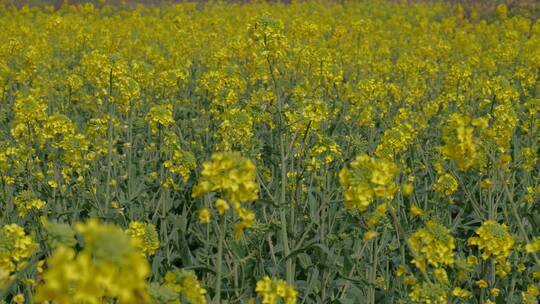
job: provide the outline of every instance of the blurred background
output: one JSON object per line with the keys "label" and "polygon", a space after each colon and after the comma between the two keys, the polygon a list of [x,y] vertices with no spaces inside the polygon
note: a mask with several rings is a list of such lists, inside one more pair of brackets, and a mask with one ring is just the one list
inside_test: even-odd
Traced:
{"label": "blurred background", "polygon": [[[507,5],[509,12],[509,16],[517,15],[530,17],[536,19],[540,19],[540,0],[380,0],[387,1],[407,3],[430,2],[443,2],[461,4],[465,11],[466,17],[473,10],[478,13],[479,19],[491,19],[496,17],[496,5],[503,4]],[[21,7],[26,5],[33,6],[52,6],[58,10],[64,3],[77,4],[91,3],[98,7],[106,5],[110,5],[126,7],[136,7],[137,5],[154,6],[169,4],[188,2],[204,3],[211,2],[221,2],[248,3],[253,0],[0,0],[0,4],[11,6]],[[267,2],[288,3],[292,1],[303,1],[301,0],[266,0]],[[351,0],[333,0],[333,2],[339,3]],[[357,0],[360,1],[379,1],[377,0]]]}
{"label": "blurred background", "polygon": [[[461,3],[465,5],[476,5],[495,6],[501,3],[504,3],[511,6],[536,5],[540,5],[540,0],[391,0],[389,1],[402,2],[444,2]],[[91,2],[97,5],[106,3],[111,4],[116,4],[135,5],[139,4],[150,5],[160,5],[166,3],[197,2],[209,2],[205,0],[129,0],[67,0],[71,4],[78,4]],[[66,0],[0,0],[1,3],[20,6],[27,5],[53,5],[59,8]],[[251,2],[248,0],[229,0],[224,2]],[[290,0],[286,0],[284,1],[270,1],[273,2],[290,2]]]}

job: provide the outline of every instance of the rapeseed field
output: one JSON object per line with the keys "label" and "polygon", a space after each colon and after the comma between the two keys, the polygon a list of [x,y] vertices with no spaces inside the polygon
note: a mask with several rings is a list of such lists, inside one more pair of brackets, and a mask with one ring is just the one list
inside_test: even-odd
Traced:
{"label": "rapeseed field", "polygon": [[540,23],[526,6],[497,4],[488,12],[481,6],[441,2],[374,1],[314,1],[286,3],[193,3],[149,5],[65,4],[61,7],[0,5],[0,290],[2,303],[251,303],[274,304],[333,303],[538,303],[540,288]]}

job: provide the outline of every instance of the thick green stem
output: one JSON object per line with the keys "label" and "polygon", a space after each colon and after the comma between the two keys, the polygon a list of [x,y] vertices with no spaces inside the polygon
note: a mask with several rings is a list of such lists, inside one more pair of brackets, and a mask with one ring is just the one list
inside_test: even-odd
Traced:
{"label": "thick green stem", "polygon": [[289,284],[295,283],[294,282],[292,264],[292,259],[289,257],[290,251],[287,228],[286,209],[286,196],[287,174],[286,162],[285,151],[285,142],[282,134],[280,134],[280,147],[281,169],[281,180],[280,203],[279,201],[280,209],[281,233],[281,237],[284,254],[286,261],[286,279]]}
{"label": "thick green stem", "polygon": [[[287,228],[287,220],[285,211],[287,202],[286,203],[287,169],[287,155],[285,150],[286,144],[284,132],[283,115],[283,101],[281,97],[278,93],[278,84],[275,76],[272,62],[267,55],[266,59],[273,84],[277,100],[278,120],[280,155],[281,183],[280,196],[279,198],[281,230],[281,238],[286,266],[286,281],[290,284],[294,284],[293,265],[291,257],[289,257],[290,251]],[[291,212],[291,218],[290,220],[294,222],[294,212]],[[267,45],[266,40],[265,36],[265,45]]]}
{"label": "thick green stem", "polygon": [[376,239],[372,239],[370,261],[370,266],[368,269],[368,279],[369,283],[368,292],[367,303],[370,304],[374,304],[375,302],[375,289],[374,287],[376,271],[376,263],[377,257],[376,259],[377,251],[377,244]]}
{"label": "thick green stem", "polygon": [[226,221],[224,216],[220,216],[219,235],[217,259],[216,271],[215,294],[215,300],[214,302],[218,304],[221,303],[221,285],[222,271],[223,249],[224,238],[225,238]]}

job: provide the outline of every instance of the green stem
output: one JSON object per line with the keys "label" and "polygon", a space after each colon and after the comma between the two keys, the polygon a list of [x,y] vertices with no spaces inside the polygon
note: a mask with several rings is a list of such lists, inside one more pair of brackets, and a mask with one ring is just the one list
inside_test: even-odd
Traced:
{"label": "green stem", "polygon": [[107,168],[107,172],[106,195],[106,209],[110,208],[111,201],[111,197],[112,163],[113,141],[113,122],[112,122],[114,111],[113,113],[114,108],[112,102],[111,103],[112,95],[113,72],[111,68],[110,74],[109,85],[109,95],[107,99],[108,112],[108,126],[107,133],[108,147]]}
{"label": "green stem", "polygon": [[221,285],[222,271],[223,249],[224,238],[225,238],[226,221],[224,216],[220,216],[219,234],[218,251],[217,255],[218,255],[217,263],[216,267],[216,271],[215,294],[215,303],[221,303]]}
{"label": "green stem", "polygon": [[377,256],[377,243],[376,239],[373,239],[371,244],[371,252],[372,250],[370,257],[370,266],[368,269],[368,278],[369,282],[368,291],[368,296],[367,303],[370,304],[374,304],[375,302],[375,290],[374,286],[375,282],[376,267],[377,259],[376,254]]}
{"label": "green stem", "polygon": [[[281,230],[281,238],[284,256],[286,259],[286,281],[290,284],[294,283],[293,267],[292,258],[289,257],[290,251],[287,228],[287,222],[285,210],[286,202],[287,169],[286,163],[287,159],[287,155],[285,149],[285,145],[283,117],[283,101],[278,92],[278,84],[275,76],[272,62],[267,55],[266,59],[273,84],[277,100],[279,118],[278,122],[280,154],[281,184],[280,198],[279,198]],[[292,212],[290,216],[295,216]],[[289,219],[294,222],[294,218]],[[266,38],[265,36],[265,46],[266,44]]]}
{"label": "green stem", "polygon": [[286,201],[286,196],[287,174],[286,161],[285,156],[283,135],[280,133],[280,144],[281,166],[281,180],[280,207],[281,235],[282,244],[284,252],[284,256],[287,258],[286,263],[286,279],[289,284],[293,284],[294,279],[293,277],[292,264],[292,260],[289,256],[290,252],[288,236],[287,230],[286,207],[285,209]]}

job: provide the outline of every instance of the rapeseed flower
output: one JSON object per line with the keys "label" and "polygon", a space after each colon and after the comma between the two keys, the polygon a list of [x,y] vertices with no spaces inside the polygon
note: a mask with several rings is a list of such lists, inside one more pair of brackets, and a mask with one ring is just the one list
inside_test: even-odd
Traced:
{"label": "rapeseed flower", "polygon": [[367,154],[359,154],[356,158],[350,165],[343,168],[340,173],[340,181],[344,192],[345,202],[345,207],[351,209],[355,209],[359,211],[365,211],[376,198],[380,198],[384,200],[388,200],[392,199],[394,194],[397,190],[394,179],[399,171],[398,167],[391,161],[369,157]]}
{"label": "rapeseed flower", "polygon": [[129,224],[129,229],[126,231],[131,238],[135,242],[135,246],[140,250],[147,256],[151,256],[155,254],[156,250],[158,250],[160,245],[158,235],[155,227],[153,224],[134,221]]}
{"label": "rapeseed flower", "polygon": [[47,260],[47,268],[43,273],[43,281],[36,289],[35,301],[53,301],[61,303],[67,303],[71,301],[91,303],[99,303],[104,299],[117,299],[122,302],[137,303],[143,303],[148,297],[146,286],[146,279],[150,269],[148,263],[142,254],[132,243],[128,235],[119,228],[113,225],[101,223],[93,218],[85,223],[76,224],[76,229],[83,239],[82,250],[78,252],[74,249],[60,245]]}
{"label": "rapeseed flower", "polygon": [[454,263],[454,251],[456,247],[454,238],[452,236],[449,229],[434,221],[430,221],[426,223],[425,228],[420,229],[413,233],[408,239],[409,244],[416,254],[417,256],[413,261],[418,268],[422,271],[426,271],[426,262],[435,267],[444,266],[452,266]]}
{"label": "rapeseed flower", "polygon": [[26,265],[28,260],[35,252],[38,248],[38,244],[35,242],[33,237],[25,232],[23,228],[16,224],[8,224],[3,226],[0,232],[0,270],[1,270],[7,273],[12,273],[19,270]]}
{"label": "rapeseed flower", "polygon": [[266,276],[257,282],[257,285],[255,290],[258,296],[261,300],[263,304],[276,304],[280,299],[286,304],[295,304],[297,301],[297,292],[294,287],[288,284],[282,280],[273,280]]}

